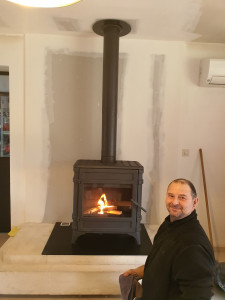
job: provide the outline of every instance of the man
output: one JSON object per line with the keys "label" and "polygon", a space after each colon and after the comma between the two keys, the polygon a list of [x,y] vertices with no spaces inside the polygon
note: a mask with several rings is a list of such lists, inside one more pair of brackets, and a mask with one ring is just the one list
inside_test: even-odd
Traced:
{"label": "man", "polygon": [[199,223],[195,209],[199,201],[197,195],[194,185],[189,181],[185,179],[176,179],[169,184],[166,197],[166,206],[169,214],[160,227],[154,239],[153,245],[145,264],[136,269],[131,269],[122,274],[125,276],[137,274],[139,278],[143,278],[142,283],[143,291],[142,300],[204,300],[211,299],[212,295],[212,282],[214,263],[214,256],[212,247],[203,229]]}

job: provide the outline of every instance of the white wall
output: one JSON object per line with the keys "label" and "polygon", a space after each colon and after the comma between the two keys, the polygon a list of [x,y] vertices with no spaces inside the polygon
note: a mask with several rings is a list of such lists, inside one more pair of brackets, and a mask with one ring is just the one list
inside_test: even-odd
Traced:
{"label": "white wall", "polygon": [[[213,44],[189,44],[174,42],[167,42],[132,40],[120,38],[120,51],[123,58],[123,68],[120,74],[121,85],[119,90],[118,133],[117,159],[137,160],[145,167],[142,205],[150,211],[146,217],[143,213],[143,221],[154,224],[160,224],[167,214],[164,201],[167,184],[176,177],[185,177],[193,181],[199,193],[200,201],[198,212],[201,223],[207,231],[207,222],[200,162],[198,150],[202,147],[203,150],[214,237],[214,243],[219,246],[225,246],[225,237],[222,231],[225,224],[223,216],[225,187],[223,181],[225,170],[224,166],[225,140],[223,136],[224,121],[223,114],[225,105],[223,88],[203,88],[198,86],[199,66],[200,59],[206,57],[225,58],[225,45]],[[89,113],[82,104],[78,109],[78,101],[69,76],[74,73],[67,60],[74,61],[80,54],[92,58],[102,53],[102,38],[81,38],[39,35],[26,35],[24,42],[24,57],[21,39],[19,45],[19,59],[12,58],[8,52],[5,58],[0,60],[0,64],[10,64],[18,70],[10,73],[11,125],[11,155],[11,181],[12,225],[30,221],[38,222],[47,221],[71,220],[73,192],[73,165],[76,160],[82,158],[100,159],[101,118],[95,117],[101,115],[101,88],[96,80],[97,89],[90,105],[95,115],[92,125],[91,146],[76,132],[73,143],[70,141],[74,130],[74,124],[68,124],[68,132],[60,131],[60,122],[57,111],[61,108],[66,122],[73,119],[65,118],[66,109],[73,111],[83,119],[90,119]],[[61,87],[56,80],[64,87],[69,83],[69,88],[64,99],[58,97]],[[72,146],[65,156],[63,149],[60,156],[62,133],[64,142]],[[182,149],[190,149],[190,157],[181,157]],[[11,52],[17,48],[18,38],[12,39],[14,43]],[[8,42],[1,39],[1,46],[10,48]],[[54,213],[50,217],[47,212],[49,207],[53,208]],[[93,70],[98,72],[100,64],[93,64]],[[56,77],[54,71],[64,70]],[[20,131],[23,126],[23,119],[25,124],[23,135]],[[25,75],[23,80],[23,58]],[[57,184],[61,177],[63,184]],[[89,157],[79,157],[80,153]],[[53,193],[56,188],[59,193]],[[99,71],[96,76],[100,77]],[[60,68],[60,58],[62,63]]]}

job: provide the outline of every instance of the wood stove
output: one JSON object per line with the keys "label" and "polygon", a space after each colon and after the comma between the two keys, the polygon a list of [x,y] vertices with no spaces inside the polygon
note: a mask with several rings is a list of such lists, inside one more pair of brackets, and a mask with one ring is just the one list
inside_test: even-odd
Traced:
{"label": "wood stove", "polygon": [[141,203],[143,167],[139,162],[133,161],[116,161],[117,107],[118,68],[119,46],[119,37],[127,34],[131,31],[130,25],[123,21],[110,19],[96,22],[93,26],[94,32],[104,37],[103,68],[103,86],[102,109],[102,145],[101,160],[78,160],[74,165],[74,188],[72,236],[72,243],[75,243],[79,236],[86,233],[128,234],[132,236],[136,239],[138,245],[140,245],[141,215]]}
{"label": "wood stove", "polygon": [[73,230],[73,244],[79,236],[85,233],[114,233],[129,234],[136,238],[138,244],[140,244],[141,198],[142,187],[143,179],[142,181],[143,168],[138,162],[124,161],[118,161],[113,164],[104,164],[100,161],[86,160],[78,160],[74,165],[74,191]]}

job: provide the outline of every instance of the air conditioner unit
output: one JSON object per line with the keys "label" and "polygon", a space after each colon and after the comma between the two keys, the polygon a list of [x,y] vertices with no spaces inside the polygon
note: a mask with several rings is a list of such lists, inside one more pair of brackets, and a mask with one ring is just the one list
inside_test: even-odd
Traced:
{"label": "air conditioner unit", "polygon": [[200,65],[200,86],[215,87],[225,87],[225,59],[202,59]]}

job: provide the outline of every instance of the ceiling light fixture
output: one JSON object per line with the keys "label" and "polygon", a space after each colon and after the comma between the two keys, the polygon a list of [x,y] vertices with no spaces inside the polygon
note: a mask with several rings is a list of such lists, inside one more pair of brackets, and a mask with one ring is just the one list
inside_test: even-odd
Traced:
{"label": "ceiling light fixture", "polygon": [[7,1],[12,2],[21,5],[31,7],[40,7],[44,8],[57,7],[67,6],[76,3],[80,1],[80,0],[44,0],[9,0]]}

